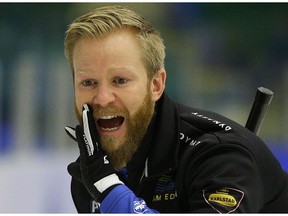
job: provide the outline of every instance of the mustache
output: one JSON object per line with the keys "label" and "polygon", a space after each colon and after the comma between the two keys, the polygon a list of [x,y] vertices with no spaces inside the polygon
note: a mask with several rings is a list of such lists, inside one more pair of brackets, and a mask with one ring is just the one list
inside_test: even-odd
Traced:
{"label": "mustache", "polygon": [[[93,118],[96,119],[97,119],[102,116],[109,115],[121,116],[125,118],[130,119],[130,114],[128,110],[124,108],[120,108],[110,105],[106,107],[92,106],[90,105],[92,109],[93,114]],[[77,118],[79,123],[82,124],[82,109],[81,112],[77,109],[76,103],[74,103],[74,108],[76,115]]]}
{"label": "mustache", "polygon": [[94,119],[96,119],[102,116],[109,115],[113,115],[117,116],[128,117],[129,115],[129,114],[128,110],[119,108],[117,107],[111,106],[109,106],[104,108],[102,107],[93,107],[93,115]]}

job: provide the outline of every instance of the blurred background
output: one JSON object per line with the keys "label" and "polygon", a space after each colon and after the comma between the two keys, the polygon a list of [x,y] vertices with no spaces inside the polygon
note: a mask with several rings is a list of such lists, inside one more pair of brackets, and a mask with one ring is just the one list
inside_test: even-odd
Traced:
{"label": "blurred background", "polygon": [[[77,17],[93,9],[111,3],[0,3],[0,213],[76,213],[70,194],[70,177],[66,170],[67,165],[75,159],[78,153],[77,144],[70,140],[63,129],[67,125],[73,126],[77,124],[73,109],[73,89],[71,73],[63,53],[63,42],[67,26]],[[127,6],[143,14],[161,34],[165,41],[167,54],[166,61],[166,69],[168,73],[167,91],[170,96],[188,105],[217,112],[245,125],[258,87],[263,86],[272,90],[275,94],[264,121],[259,135],[269,146],[281,163],[284,169],[288,170],[288,96],[288,4],[284,3],[116,3]]]}

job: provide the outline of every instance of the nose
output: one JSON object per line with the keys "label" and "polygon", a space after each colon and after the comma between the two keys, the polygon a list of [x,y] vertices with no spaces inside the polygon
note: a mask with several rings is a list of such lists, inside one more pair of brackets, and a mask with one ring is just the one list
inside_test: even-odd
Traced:
{"label": "nose", "polygon": [[93,103],[102,107],[105,107],[111,103],[113,103],[115,100],[115,96],[113,91],[110,87],[103,83],[101,85],[100,83],[95,92],[95,94],[93,99]]}

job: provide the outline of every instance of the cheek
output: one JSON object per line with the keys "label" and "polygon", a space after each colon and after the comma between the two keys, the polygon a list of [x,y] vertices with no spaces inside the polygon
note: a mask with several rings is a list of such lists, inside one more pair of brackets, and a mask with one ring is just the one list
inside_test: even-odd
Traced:
{"label": "cheek", "polygon": [[88,103],[88,97],[84,94],[80,94],[79,92],[75,91],[75,109],[76,107],[78,111],[81,112],[82,112],[82,110],[83,104]]}
{"label": "cheek", "polygon": [[143,104],[147,95],[147,88],[141,90],[136,93],[135,91],[134,93],[132,94],[136,96],[128,96],[124,97],[125,101],[124,104],[126,104],[126,108],[127,108],[130,114],[130,116],[134,116],[134,115],[139,109]]}
{"label": "cheek", "polygon": [[78,95],[77,91],[75,91],[75,99],[74,97],[75,105],[75,109],[76,107],[79,111],[79,108],[81,105],[80,106],[81,102],[81,98],[79,94]]}

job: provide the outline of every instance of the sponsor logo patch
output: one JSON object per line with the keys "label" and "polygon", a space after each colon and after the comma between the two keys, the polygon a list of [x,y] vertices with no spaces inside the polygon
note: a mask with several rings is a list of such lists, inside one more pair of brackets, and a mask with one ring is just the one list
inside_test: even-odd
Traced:
{"label": "sponsor logo patch", "polygon": [[206,202],[214,209],[220,213],[230,213],[235,211],[239,206],[244,196],[244,192],[241,191],[237,189],[231,188],[218,188],[214,190],[203,190],[203,196]]}
{"label": "sponsor logo patch", "polygon": [[144,200],[140,200],[138,201],[134,201],[133,205],[134,213],[141,214],[145,213],[148,209],[148,208]]}

